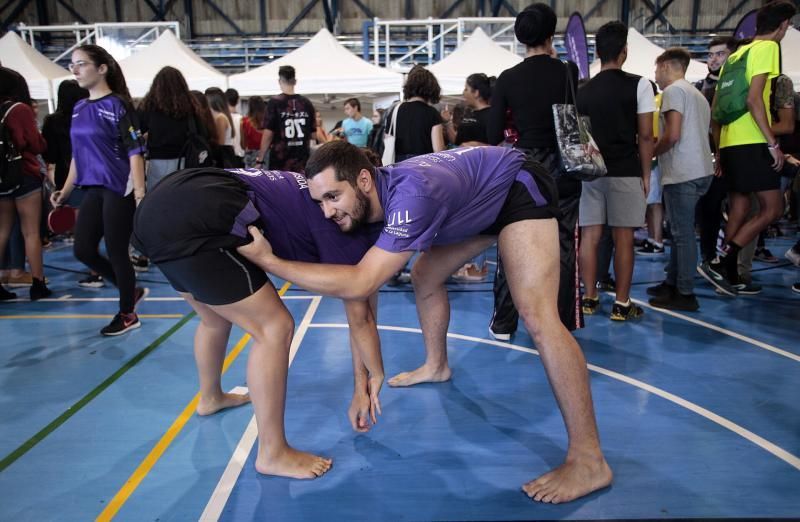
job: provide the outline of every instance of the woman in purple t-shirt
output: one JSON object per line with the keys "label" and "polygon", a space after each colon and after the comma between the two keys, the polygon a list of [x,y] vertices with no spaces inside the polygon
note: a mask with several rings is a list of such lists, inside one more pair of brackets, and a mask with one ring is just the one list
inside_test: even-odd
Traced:
{"label": "woman in purple t-shirt", "polygon": [[[135,305],[145,297],[147,289],[135,287],[135,276],[128,252],[135,208],[145,195],[144,147],[124,76],[116,60],[101,47],[93,45],[79,46],[73,53],[70,68],[80,86],[89,90],[90,97],[77,103],[74,110],[71,137],[73,157],[67,179],[62,189],[53,193],[51,200],[55,206],[61,206],[77,184],[87,190],[76,224],[74,250],[76,257],[87,266],[117,286],[120,294],[119,311],[108,325],[101,330],[102,335],[120,335],[141,325],[135,311]],[[108,258],[99,254],[99,242],[104,237]]]}

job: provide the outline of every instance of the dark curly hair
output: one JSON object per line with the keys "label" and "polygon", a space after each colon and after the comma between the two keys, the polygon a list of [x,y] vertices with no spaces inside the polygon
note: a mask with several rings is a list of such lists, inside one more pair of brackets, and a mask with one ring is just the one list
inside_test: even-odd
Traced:
{"label": "dark curly hair", "polygon": [[215,124],[208,101],[204,93],[195,90],[191,90],[190,93],[198,108],[198,118],[205,129],[205,134],[208,138],[209,145],[214,146],[219,145],[217,137],[216,125]]}
{"label": "dark curly hair", "polygon": [[180,71],[170,66],[164,66],[156,75],[148,92],[140,104],[140,109],[146,112],[161,113],[178,120],[182,119],[197,112],[194,100],[189,94],[189,89],[185,79]]}
{"label": "dark curly hair", "polygon": [[415,65],[408,74],[403,90],[404,99],[408,99],[414,97],[422,97],[427,103],[434,104],[439,103],[441,96],[441,89],[437,80],[433,74],[424,67],[420,65]]}

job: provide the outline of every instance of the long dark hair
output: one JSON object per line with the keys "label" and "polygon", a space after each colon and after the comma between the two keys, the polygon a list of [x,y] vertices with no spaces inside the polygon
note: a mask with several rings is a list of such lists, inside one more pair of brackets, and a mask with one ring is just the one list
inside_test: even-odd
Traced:
{"label": "long dark hair", "polygon": [[127,105],[132,106],[132,98],[128,89],[124,76],[120,67],[116,60],[102,47],[91,44],[85,44],[76,48],[75,51],[80,51],[88,55],[91,60],[98,68],[102,65],[107,65],[107,71],[105,81],[112,92],[123,100]]}
{"label": "long dark hair", "polygon": [[63,121],[67,121],[67,128],[71,128],[72,116],[73,110],[78,101],[89,97],[89,91],[79,86],[77,80],[64,80],[59,84],[58,91],[58,96],[57,107],[55,113],[59,115]]}
{"label": "long dark hair", "polygon": [[196,106],[193,97],[189,96],[189,89],[183,74],[177,69],[170,66],[164,66],[156,75],[148,92],[140,104],[141,111],[162,113],[174,119],[181,120],[196,113]]}
{"label": "long dark hair", "polygon": [[217,112],[224,114],[228,120],[230,129],[231,137],[235,137],[235,131],[233,121],[225,95],[221,89],[215,88],[208,88],[205,93],[208,100],[208,103],[211,109]]}
{"label": "long dark hair", "polygon": [[248,112],[247,117],[254,128],[261,131],[263,128],[264,118],[266,110],[266,104],[262,98],[258,96],[253,96],[248,99]]}
{"label": "long dark hair", "polygon": [[4,103],[7,101],[24,103],[30,106],[32,103],[28,87],[27,82],[23,76],[15,70],[0,66],[0,103]]}
{"label": "long dark hair", "polygon": [[196,102],[198,109],[197,115],[202,124],[205,128],[208,137],[208,141],[211,146],[215,146],[219,145],[217,138],[217,133],[216,128],[207,98],[203,92],[192,90],[190,93]]}

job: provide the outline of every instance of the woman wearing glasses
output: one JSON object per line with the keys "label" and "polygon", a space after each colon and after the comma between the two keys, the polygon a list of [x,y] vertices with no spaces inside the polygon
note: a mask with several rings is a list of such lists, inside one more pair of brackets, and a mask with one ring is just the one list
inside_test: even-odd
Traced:
{"label": "woman wearing glasses", "polygon": [[[67,179],[62,189],[53,193],[51,200],[56,207],[68,198],[75,184],[85,188],[86,192],[76,224],[74,250],[76,258],[119,288],[119,312],[108,325],[101,330],[102,335],[119,335],[141,326],[135,311],[136,304],[147,294],[146,289],[135,287],[135,276],[128,252],[128,247],[133,227],[133,217],[136,206],[145,195],[144,148],[139,127],[124,77],[115,59],[101,47],[93,45],[82,45],[73,52],[70,68],[80,86],[89,90],[90,97],[77,103],[74,109],[71,136],[73,157]],[[107,258],[99,253],[100,238],[105,238]]]}

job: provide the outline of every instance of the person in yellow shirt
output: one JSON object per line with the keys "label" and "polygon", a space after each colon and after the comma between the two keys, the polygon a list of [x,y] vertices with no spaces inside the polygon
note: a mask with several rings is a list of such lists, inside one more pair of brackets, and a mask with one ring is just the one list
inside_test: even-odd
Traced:
{"label": "person in yellow shirt", "polygon": [[[712,126],[717,153],[717,175],[725,176],[728,186],[729,210],[723,249],[718,262],[705,262],[698,267],[698,272],[722,293],[731,296],[738,295],[734,285],[738,283],[737,253],[783,213],[783,203],[780,192],[780,173],[784,158],[771,127],[770,113],[768,109],[771,92],[771,80],[780,73],[780,42],[786,33],[796,12],[794,4],[786,0],[776,0],[765,5],[757,12],[756,35],[752,42],[742,46],[731,54],[723,68],[713,105],[718,104],[720,87],[725,81],[725,68],[730,67],[741,59],[746,60],[745,76],[749,85],[747,96],[747,112],[734,121],[724,125],[714,122]],[[750,194],[755,194],[760,206],[760,211],[748,219],[750,208]]]}

